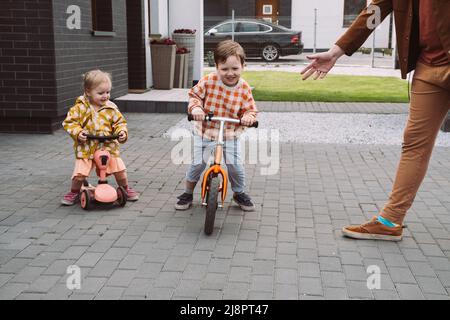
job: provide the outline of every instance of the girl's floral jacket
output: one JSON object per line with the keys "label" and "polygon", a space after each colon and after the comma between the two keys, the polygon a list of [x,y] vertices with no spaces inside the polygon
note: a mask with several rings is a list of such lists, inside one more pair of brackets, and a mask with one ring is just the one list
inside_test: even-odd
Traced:
{"label": "girl's floral jacket", "polygon": [[[95,140],[88,140],[84,143],[79,142],[77,138],[81,131],[86,130],[90,134],[107,136],[110,135],[117,135],[121,131],[125,131],[128,137],[127,122],[117,107],[113,102],[109,101],[97,111],[92,107],[84,96],[80,96],[73,107],[69,111],[66,118],[62,124],[64,128],[71,136],[74,141],[74,148],[76,159],[93,159],[93,153],[97,150],[99,142]],[[114,156],[119,157],[119,144],[118,140],[113,140],[104,142],[105,148]]]}

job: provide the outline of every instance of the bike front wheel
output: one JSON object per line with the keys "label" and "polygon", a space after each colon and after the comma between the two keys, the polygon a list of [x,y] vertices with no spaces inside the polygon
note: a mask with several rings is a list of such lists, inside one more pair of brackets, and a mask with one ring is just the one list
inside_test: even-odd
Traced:
{"label": "bike front wheel", "polygon": [[210,235],[213,232],[215,219],[216,211],[218,207],[218,197],[220,181],[218,176],[212,177],[209,181],[209,188],[207,194],[207,199],[206,213],[204,231],[206,235]]}

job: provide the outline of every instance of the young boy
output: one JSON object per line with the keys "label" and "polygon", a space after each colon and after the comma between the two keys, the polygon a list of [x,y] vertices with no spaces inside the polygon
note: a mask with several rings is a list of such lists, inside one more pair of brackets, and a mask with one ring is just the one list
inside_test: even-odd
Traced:
{"label": "young boy", "polygon": [[245,61],[245,54],[243,49],[237,42],[226,40],[219,43],[215,49],[214,56],[216,71],[202,78],[189,92],[189,98],[188,113],[192,114],[195,121],[194,140],[194,160],[186,174],[186,188],[184,193],[178,197],[179,201],[175,205],[175,210],[186,210],[192,205],[194,189],[206,165],[203,155],[207,157],[210,153],[204,151],[213,148],[219,132],[220,123],[214,121],[210,122],[203,121],[206,114],[211,113],[218,116],[241,119],[241,125],[226,122],[224,129],[224,158],[233,194],[234,201],[245,211],[253,211],[255,207],[250,198],[244,191],[245,187],[245,173],[240,154],[239,136],[244,130],[244,126],[251,126],[256,119],[257,109],[249,85],[241,76]]}

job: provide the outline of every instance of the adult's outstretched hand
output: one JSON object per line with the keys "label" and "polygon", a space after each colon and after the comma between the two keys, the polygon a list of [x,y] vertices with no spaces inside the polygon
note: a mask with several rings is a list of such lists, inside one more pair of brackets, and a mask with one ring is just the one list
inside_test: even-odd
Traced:
{"label": "adult's outstretched hand", "polygon": [[313,80],[323,79],[332,68],[335,64],[338,59],[344,54],[344,51],[335,44],[331,49],[326,52],[310,55],[306,57],[310,60],[312,60],[301,72],[302,76],[303,74],[302,80],[307,80],[310,76],[314,74]]}

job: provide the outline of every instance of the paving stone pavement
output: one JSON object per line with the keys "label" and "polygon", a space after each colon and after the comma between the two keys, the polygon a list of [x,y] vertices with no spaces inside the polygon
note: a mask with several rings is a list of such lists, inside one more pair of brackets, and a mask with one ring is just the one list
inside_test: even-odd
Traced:
{"label": "paving stone pavement", "polygon": [[[123,158],[128,168],[130,184],[141,193],[140,200],[120,208],[105,207],[83,212],[79,205],[68,207],[60,206],[60,199],[69,188],[73,162],[71,140],[62,129],[51,135],[30,135],[0,134],[0,299],[450,299],[450,199],[448,195],[450,183],[450,148],[436,148],[425,180],[407,217],[404,241],[396,243],[377,241],[359,241],[343,238],[340,231],[344,225],[361,222],[376,214],[388,197],[400,152],[400,146],[365,145],[285,144],[280,145],[280,170],[274,175],[262,175],[259,165],[246,165],[247,185],[257,207],[256,212],[242,213],[231,200],[229,191],[224,209],[218,211],[214,232],[210,237],[203,234],[204,211],[199,203],[199,193],[196,189],[194,208],[184,212],[177,212],[172,208],[177,197],[184,189],[185,164],[176,165],[171,162],[172,148],[179,143],[162,137],[163,133],[182,118],[182,114],[126,114],[129,123],[130,139],[122,148]],[[81,289],[68,290],[66,282],[72,274],[67,273],[67,267],[77,265],[81,272]],[[368,266],[377,266],[381,273],[381,288],[369,290],[367,286]]]}

